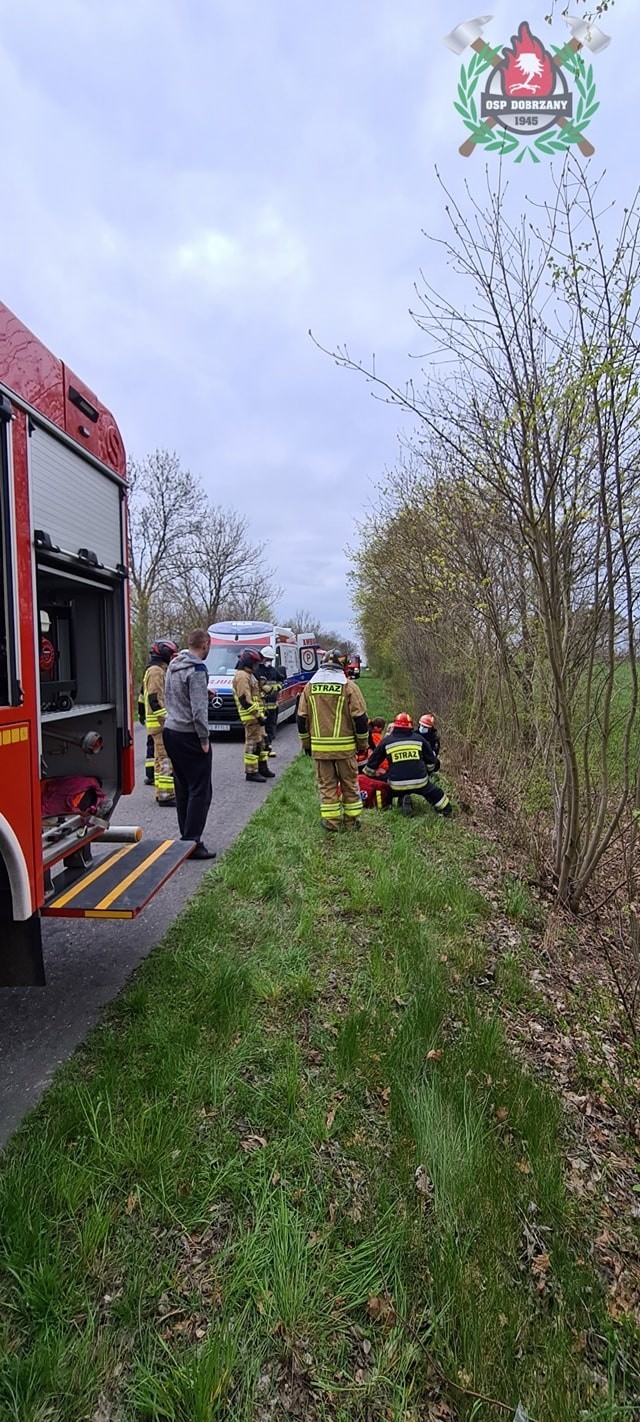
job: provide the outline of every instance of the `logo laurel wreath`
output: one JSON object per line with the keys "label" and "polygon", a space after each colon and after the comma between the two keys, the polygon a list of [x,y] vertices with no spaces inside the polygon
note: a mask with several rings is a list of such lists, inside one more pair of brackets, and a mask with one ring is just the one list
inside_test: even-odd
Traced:
{"label": "logo laurel wreath", "polygon": [[561,63],[573,76],[579,100],[575,118],[554,134],[548,129],[530,143],[505,129],[496,130],[479,117],[475,94],[480,79],[501,51],[488,46],[483,52],[474,54],[468,67],[462,66],[459,78],[458,95],[455,108],[460,113],[476,144],[483,145],[488,152],[499,152],[501,156],[511,154],[520,149],[515,161],[520,163],[528,152],[534,162],[538,163],[541,155],[552,156],[580,143],[593,116],[599,107],[592,65],[586,68],[583,58],[568,46],[553,47],[556,59],[561,55]]}

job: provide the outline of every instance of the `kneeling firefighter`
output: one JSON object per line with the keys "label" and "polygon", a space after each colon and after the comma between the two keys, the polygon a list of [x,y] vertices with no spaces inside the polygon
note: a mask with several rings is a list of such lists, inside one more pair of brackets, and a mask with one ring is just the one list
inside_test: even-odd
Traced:
{"label": "kneeling firefighter", "polygon": [[179,650],[176,644],[168,639],[158,639],[151,648],[149,664],[144,675],[143,686],[144,715],[147,734],[147,756],[145,767],[148,775],[149,761],[149,739],[153,744],[153,779],[157,804],[167,807],[175,805],[175,790],[172,765],[164,744],[162,732],[166,715],[165,694],[165,679],[168,666]]}
{"label": "kneeling firefighter", "polygon": [[252,649],[247,649],[240,654],[233,680],[233,694],[245,735],[244,764],[246,781],[257,783],[265,783],[268,778],[276,778],[268,766],[268,753],[264,733],[266,719],[260,693],[260,686],[255,674],[260,661],[259,653]]}
{"label": "kneeling firefighter", "polygon": [[427,766],[424,759],[425,751],[423,739],[413,728],[411,717],[405,712],[397,714],[389,734],[383,737],[363,768],[364,772],[377,770],[386,757],[389,766],[386,780],[394,798],[401,799],[403,813],[410,816],[412,812],[411,795],[416,794],[427,800],[437,813],[447,816],[451,814],[451,805],[448,797],[441,787],[430,784]]}
{"label": "kneeling firefighter", "polygon": [[359,790],[357,752],[368,748],[368,717],[365,701],[356,683],[348,679],[344,668],[347,659],[334,649],[326,654],[319,669],[304,687],[299,701],[297,722],[303,750],[314,759],[321,804],[320,810],[323,826],[327,831],[338,832],[342,819],[346,828],[359,829],[362,806]]}

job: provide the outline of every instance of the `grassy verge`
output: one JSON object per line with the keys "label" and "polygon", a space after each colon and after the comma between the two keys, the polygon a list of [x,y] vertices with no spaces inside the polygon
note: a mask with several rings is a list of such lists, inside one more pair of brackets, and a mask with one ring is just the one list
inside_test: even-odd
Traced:
{"label": "grassy verge", "polygon": [[[300,757],[82,1051],[59,1074],[43,1105],[16,1136],[1,1166],[0,1416],[18,1422],[197,1422],[275,1419],[491,1419],[512,1416],[520,1400],[537,1422],[614,1422],[633,1415],[632,1390],[562,1183],[559,1105],[544,1087],[527,1077],[506,1048],[499,1022],[478,1012],[486,903],[469,881],[475,846],[455,822],[369,813],[361,835],[322,839],[310,764]],[[374,682],[362,681],[372,709],[387,713]]]}

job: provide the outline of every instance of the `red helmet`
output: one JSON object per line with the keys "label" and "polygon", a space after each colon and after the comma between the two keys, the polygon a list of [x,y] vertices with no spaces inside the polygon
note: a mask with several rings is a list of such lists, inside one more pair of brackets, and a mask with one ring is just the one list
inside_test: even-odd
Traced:
{"label": "red helmet", "polygon": [[162,638],[155,641],[150,650],[150,656],[155,656],[167,664],[177,655],[179,649],[175,642],[169,639]]}
{"label": "red helmet", "polygon": [[426,714],[420,717],[419,726],[424,729],[433,729],[436,724],[435,717],[430,714]]}
{"label": "red helmet", "polygon": [[406,730],[413,730],[413,721],[407,712],[401,712],[396,717],[393,723],[394,728]]}

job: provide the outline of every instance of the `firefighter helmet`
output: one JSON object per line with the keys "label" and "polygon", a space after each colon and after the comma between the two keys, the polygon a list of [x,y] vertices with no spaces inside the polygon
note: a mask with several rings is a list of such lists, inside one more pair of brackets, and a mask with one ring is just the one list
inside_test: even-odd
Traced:
{"label": "firefighter helmet", "polygon": [[327,668],[337,668],[344,671],[349,659],[337,649],[333,649],[324,654],[321,665]]}
{"label": "firefighter helmet", "polygon": [[419,724],[420,728],[424,730],[430,730],[434,728],[436,724],[435,717],[430,714],[426,714],[420,717]]}
{"label": "firefighter helmet", "polygon": [[262,653],[262,660],[275,660],[275,650],[274,645],[268,644],[261,649]]}
{"label": "firefighter helmet", "polygon": [[161,638],[154,642],[150,650],[150,656],[157,657],[162,661],[168,664],[179,651],[178,646],[170,639]]}
{"label": "firefighter helmet", "polygon": [[239,658],[240,666],[245,669],[250,670],[256,666],[261,659],[260,655],[255,649],[247,648],[242,651]]}
{"label": "firefighter helmet", "polygon": [[413,730],[413,721],[407,712],[401,712],[396,717],[393,723],[394,729]]}

